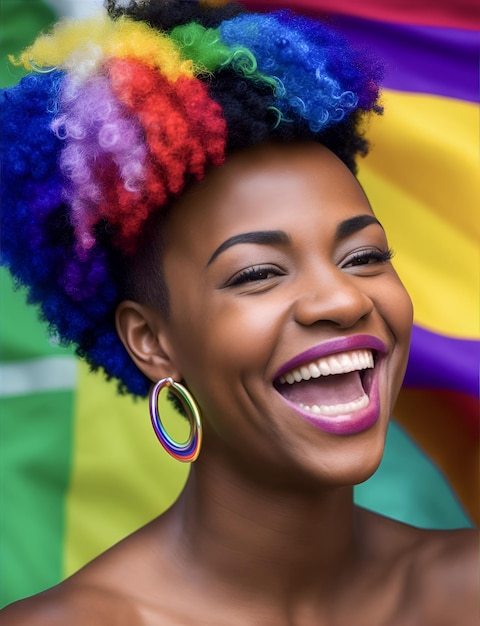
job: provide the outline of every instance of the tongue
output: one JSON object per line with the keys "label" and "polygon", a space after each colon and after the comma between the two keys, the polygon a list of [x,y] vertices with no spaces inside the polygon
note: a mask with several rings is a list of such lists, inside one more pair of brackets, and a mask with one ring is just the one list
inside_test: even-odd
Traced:
{"label": "tongue", "polygon": [[345,374],[324,376],[319,378],[292,384],[283,384],[278,389],[283,396],[290,401],[297,404],[303,404],[309,406],[334,405],[347,403],[358,399],[365,393],[361,381],[359,371]]}

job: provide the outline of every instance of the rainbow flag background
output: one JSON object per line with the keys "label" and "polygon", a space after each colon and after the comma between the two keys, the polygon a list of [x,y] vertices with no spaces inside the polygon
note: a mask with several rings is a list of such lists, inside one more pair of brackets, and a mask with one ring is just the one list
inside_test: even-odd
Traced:
{"label": "rainbow flag background", "polygon": [[[372,120],[369,134],[375,148],[361,165],[360,178],[396,252],[395,264],[412,296],[416,312],[411,357],[405,383],[389,433],[384,461],[376,475],[356,490],[357,503],[414,525],[436,528],[464,527],[478,522],[478,374],[480,359],[478,171],[478,62],[480,14],[476,0],[244,0],[252,8],[292,7],[318,15],[323,14],[357,44],[370,46],[387,62],[384,117]],[[114,384],[107,383],[50,338],[2,269],[0,276],[1,302],[0,427],[0,605],[50,587],[115,542],[166,509],[182,488],[189,468],[172,461],[157,444],[150,429],[147,404],[116,396]],[[56,17],[41,0],[2,0],[2,86],[18,81],[18,72],[9,66],[4,57],[30,43],[38,31]]]}

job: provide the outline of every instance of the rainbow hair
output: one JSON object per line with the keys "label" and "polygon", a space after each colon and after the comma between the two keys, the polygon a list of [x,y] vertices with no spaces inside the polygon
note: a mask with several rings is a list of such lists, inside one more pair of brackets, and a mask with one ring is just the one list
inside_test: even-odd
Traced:
{"label": "rainbow hair", "polygon": [[355,172],[355,156],[368,150],[359,125],[362,114],[378,111],[380,68],[371,59],[353,51],[343,38],[317,21],[286,11],[252,15],[236,4],[222,1],[172,0],[159,3],[132,3],[126,8],[118,8],[114,0],[106,0],[108,12],[83,21],[62,21],[12,61],[31,71],[17,86],[1,91],[2,127],[2,208],[1,263],[8,267],[17,285],[28,287],[28,302],[39,305],[42,316],[65,345],[72,344],[94,369],[103,368],[108,378],[117,378],[123,391],[144,396],[151,383],[133,364],[117,335],[114,322],[115,309],[121,297],[120,267],[135,255],[140,241],[155,217],[193,181],[202,179],[208,168],[222,164],[229,153],[267,140],[286,141],[309,138],[326,144]]}

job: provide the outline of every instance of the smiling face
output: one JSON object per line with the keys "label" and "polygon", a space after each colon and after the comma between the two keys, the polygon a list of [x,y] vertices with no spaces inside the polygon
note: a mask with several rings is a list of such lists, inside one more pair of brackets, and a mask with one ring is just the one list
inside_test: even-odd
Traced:
{"label": "smiling face", "polygon": [[161,325],[168,338],[172,361],[199,403],[204,416],[205,435],[202,456],[281,481],[302,474],[330,484],[351,484],[364,480],[376,469],[382,454],[388,420],[405,372],[412,319],[411,303],[390,262],[385,234],[356,179],[334,155],[318,144],[260,145],[230,158],[226,165],[213,171],[177,203],[166,225],[163,263],[170,304],[168,320]]}

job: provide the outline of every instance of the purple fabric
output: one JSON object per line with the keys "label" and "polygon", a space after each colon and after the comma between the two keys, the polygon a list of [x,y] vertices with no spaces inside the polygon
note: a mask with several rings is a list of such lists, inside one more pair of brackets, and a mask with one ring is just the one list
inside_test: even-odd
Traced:
{"label": "purple fabric", "polygon": [[421,26],[384,22],[344,16],[336,16],[332,24],[356,46],[367,47],[386,62],[386,71],[383,83],[386,88],[402,91],[435,95],[473,102],[479,102],[479,80],[478,63],[480,48],[480,34],[475,31],[429,26]]}
{"label": "purple fabric", "polygon": [[449,337],[435,333],[414,325],[412,336],[412,342],[410,356],[404,383],[404,387],[411,388],[419,388],[442,389],[466,393],[478,398],[479,390],[480,341]]}

